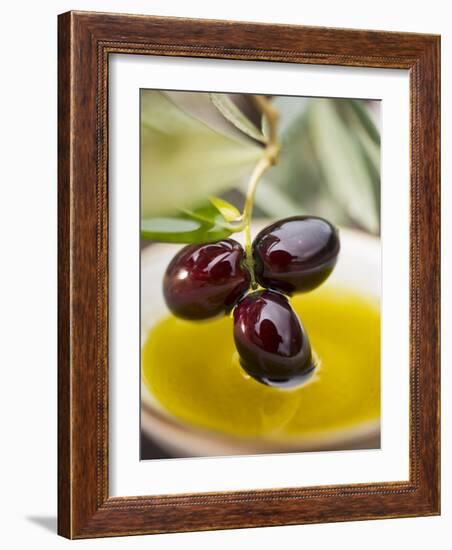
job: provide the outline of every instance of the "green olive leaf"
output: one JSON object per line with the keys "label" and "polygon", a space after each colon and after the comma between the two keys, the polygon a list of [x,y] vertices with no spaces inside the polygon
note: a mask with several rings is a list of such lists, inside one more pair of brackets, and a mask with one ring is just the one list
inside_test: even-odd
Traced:
{"label": "green olive leaf", "polygon": [[141,231],[141,238],[161,242],[176,243],[195,243],[212,242],[229,237],[236,230],[225,219],[215,206],[208,201],[197,206],[194,210],[181,209],[179,214],[175,216],[146,218],[142,220]]}
{"label": "green olive leaf", "polygon": [[249,175],[253,167],[262,154],[262,145],[244,136],[225,135],[180,109],[168,96],[161,92],[153,90],[141,90],[141,216],[145,219],[164,216],[175,211],[179,208],[189,208],[207,196],[222,192],[241,183],[245,177]]}
{"label": "green olive leaf", "polygon": [[321,168],[324,178],[333,198],[341,205],[351,218],[371,232],[377,232],[379,227],[378,212],[374,194],[372,178],[365,160],[331,101],[321,99],[314,102],[310,110],[309,127],[317,155],[321,160]]}
{"label": "green olive leaf", "polygon": [[219,227],[223,227],[226,229],[232,229],[232,227],[226,219],[222,215],[214,205],[210,202],[204,202],[195,208],[190,210],[188,209],[180,209],[181,213],[193,219],[198,220],[204,223],[215,225]]}
{"label": "green olive leaf", "polygon": [[141,224],[141,238],[160,242],[188,244],[211,242],[226,238],[233,232],[226,227],[215,223],[209,223],[193,217],[187,214],[176,217],[159,217],[142,219]]}
{"label": "green olive leaf", "polygon": [[221,198],[212,196],[213,197],[208,197],[210,201],[227,222],[231,222],[238,221],[241,217],[241,213],[235,206]]}
{"label": "green olive leaf", "polygon": [[[377,233],[379,220],[380,160],[379,134],[364,100],[344,99],[325,99],[286,97],[277,97],[271,100],[280,113],[279,134],[281,142],[281,150],[278,164],[266,175],[269,185],[264,180],[259,186],[256,196],[256,203],[262,211],[273,217],[291,216],[294,209],[307,212],[314,211],[329,219],[335,224],[359,226]],[[324,109],[322,103],[328,104]]]}
{"label": "green olive leaf", "polygon": [[[164,95],[168,97],[179,109],[208,126],[213,130],[223,135],[239,141],[250,141],[256,143],[253,139],[245,134],[230,121],[223,114],[211,101],[209,92],[164,91]],[[253,111],[250,112],[251,106],[248,97],[242,94],[236,94],[230,97],[239,109],[249,118],[253,115]]]}
{"label": "green olive leaf", "polygon": [[246,117],[243,113],[226,94],[210,93],[209,95],[213,104],[223,115],[227,119],[237,128],[247,135],[260,142],[266,143],[267,139],[264,135],[255,125],[250,119]]}

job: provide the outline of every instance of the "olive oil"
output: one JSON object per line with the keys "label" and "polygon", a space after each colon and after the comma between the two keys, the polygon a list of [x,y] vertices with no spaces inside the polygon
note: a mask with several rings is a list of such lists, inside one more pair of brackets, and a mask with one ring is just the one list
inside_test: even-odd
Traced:
{"label": "olive oil", "polygon": [[378,419],[380,415],[380,318],[378,302],[342,288],[325,285],[312,293],[299,295],[290,300],[307,330],[318,364],[315,374],[305,385],[290,390],[268,387],[247,376],[241,367],[234,347],[231,318],[227,317],[209,321],[185,321],[170,315],[154,327],[142,347],[142,374],[145,385],[164,410],[183,422],[236,436],[251,437],[288,438],[320,434],[356,426],[364,422]]}

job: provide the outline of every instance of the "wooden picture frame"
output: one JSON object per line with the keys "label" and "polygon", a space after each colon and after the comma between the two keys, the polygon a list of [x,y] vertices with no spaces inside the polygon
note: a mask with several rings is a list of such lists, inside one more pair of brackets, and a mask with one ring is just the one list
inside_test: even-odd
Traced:
{"label": "wooden picture frame", "polygon": [[[440,38],[433,35],[230,22],[82,12],[69,12],[59,16],[58,111],[58,207],[59,211],[58,274],[59,311],[58,320],[58,533],[68,538],[79,538],[386,518],[437,515],[440,511],[440,373],[439,369],[440,259],[440,140]],[[115,53],[233,59],[363,67],[407,69],[410,75],[411,140],[410,225],[410,481],[280,489],[133,497],[110,497],[108,489],[108,318],[108,99],[109,55]]]}

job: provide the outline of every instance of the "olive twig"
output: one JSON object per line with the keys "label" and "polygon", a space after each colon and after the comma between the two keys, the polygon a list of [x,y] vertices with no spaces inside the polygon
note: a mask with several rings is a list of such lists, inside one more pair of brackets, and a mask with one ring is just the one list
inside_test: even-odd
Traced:
{"label": "olive twig", "polygon": [[257,287],[254,274],[254,263],[252,255],[251,224],[252,213],[257,186],[260,181],[267,170],[277,162],[279,153],[280,146],[278,140],[278,129],[279,113],[266,97],[255,95],[253,97],[256,104],[268,123],[269,134],[267,144],[262,157],[260,158],[253,171],[250,178],[242,217],[242,222],[241,227],[243,227],[244,234],[246,261],[247,266],[251,274],[251,283],[253,288]]}

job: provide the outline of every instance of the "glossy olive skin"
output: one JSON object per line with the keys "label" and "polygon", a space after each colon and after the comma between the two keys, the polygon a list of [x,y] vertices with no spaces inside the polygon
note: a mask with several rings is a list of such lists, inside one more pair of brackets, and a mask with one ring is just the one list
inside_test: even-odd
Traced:
{"label": "glossy olive skin", "polygon": [[250,273],[243,265],[244,257],[244,251],[240,244],[230,238],[216,242],[197,245],[189,245],[183,248],[177,253],[168,266],[163,281],[163,293],[168,308],[178,317],[190,320],[199,320],[211,318],[229,312],[240,297],[246,292],[250,284]]}
{"label": "glossy olive skin", "polygon": [[286,297],[279,293],[268,290],[259,290],[249,294],[240,301],[234,311],[234,338],[241,365],[248,374],[258,381],[267,385],[282,388],[289,388],[302,384],[311,376],[315,368],[312,358],[311,347],[306,332],[297,315],[289,303]]}
{"label": "glossy olive skin", "polygon": [[274,289],[290,295],[294,293],[311,291],[324,282],[332,272],[336,264],[340,249],[340,244],[338,230],[324,218],[309,216],[299,216],[281,220],[263,229],[255,238],[253,244],[253,254],[256,278],[263,287]]}

